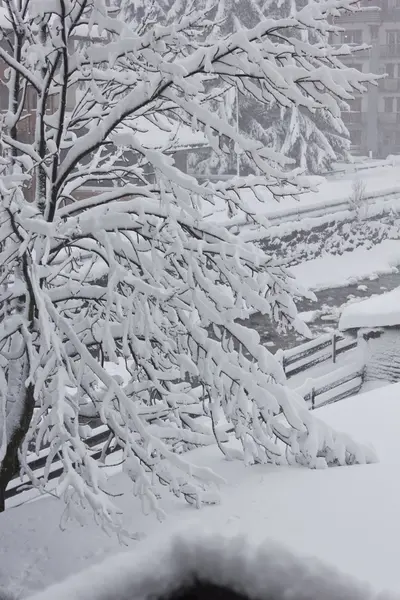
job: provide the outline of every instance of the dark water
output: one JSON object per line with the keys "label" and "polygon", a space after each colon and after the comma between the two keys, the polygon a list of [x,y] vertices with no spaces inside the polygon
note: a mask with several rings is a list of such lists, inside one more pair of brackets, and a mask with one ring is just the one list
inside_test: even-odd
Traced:
{"label": "dark water", "polygon": [[[308,325],[313,334],[325,333],[337,328],[338,315],[337,309],[354,297],[361,298],[367,298],[374,294],[380,294],[400,286],[400,273],[382,275],[373,280],[368,279],[360,281],[356,284],[344,287],[324,290],[316,293],[317,302],[302,300],[297,303],[298,312],[321,311],[321,315]],[[276,328],[270,321],[268,317],[257,313],[248,320],[241,323],[247,326],[256,329],[260,335],[261,343],[274,352],[278,349],[285,349],[293,347],[305,341],[303,337],[293,331],[283,332],[277,332]]]}

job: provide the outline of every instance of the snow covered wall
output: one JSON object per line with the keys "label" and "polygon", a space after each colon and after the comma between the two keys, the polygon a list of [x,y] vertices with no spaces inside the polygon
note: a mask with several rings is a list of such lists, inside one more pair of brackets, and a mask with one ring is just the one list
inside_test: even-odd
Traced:
{"label": "snow covered wall", "polygon": [[365,357],[365,380],[375,380],[379,379],[392,382],[400,381],[400,287],[389,292],[375,296],[360,302],[355,302],[347,306],[343,311],[338,325],[341,331],[349,330],[354,332],[359,331],[358,335],[365,339],[364,347]]}
{"label": "snow covered wall", "polygon": [[161,551],[143,543],[139,544],[137,552],[120,554],[32,597],[31,600],[146,600],[171,599],[212,600],[216,598],[228,600],[244,598],[255,600],[379,600],[394,600],[395,596],[383,594],[376,595],[372,590],[350,578],[326,567],[314,559],[298,559],[281,547],[271,543],[256,548],[241,537],[232,538],[214,535],[197,537],[192,533],[188,536],[176,538]]}

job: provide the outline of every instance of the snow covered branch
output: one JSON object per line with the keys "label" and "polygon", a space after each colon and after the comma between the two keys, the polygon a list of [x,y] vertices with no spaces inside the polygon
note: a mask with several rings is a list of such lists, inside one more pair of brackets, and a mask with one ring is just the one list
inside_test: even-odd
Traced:
{"label": "snow covered branch", "polygon": [[[194,468],[175,451],[210,443],[216,435],[221,448],[228,438],[216,433],[219,425],[228,423],[241,443],[246,462],[285,462],[287,453],[307,466],[371,460],[349,440],[339,446],[287,389],[281,366],[252,331],[236,323],[256,310],[279,325],[300,327],[293,298],[304,293],[287,271],[259,248],[230,233],[225,226],[204,219],[205,211],[219,203],[229,208],[232,218],[244,215],[265,227],[240,193],[245,190],[257,195],[265,187],[274,201],[313,187],[291,164],[287,157],[237,130],[228,119],[214,115],[213,103],[223,85],[234,86],[243,97],[255,97],[264,105],[327,110],[340,125],[340,104],[373,77],[343,67],[326,41],[327,15],[354,8],[351,0],[314,1],[290,18],[261,20],[257,26],[226,35],[216,33],[211,6],[178,10],[176,3],[160,24],[150,16],[140,26],[123,11],[100,0],[27,2],[24,11],[8,1],[10,28],[5,33],[9,39],[18,38],[18,57],[1,50],[9,67],[9,108],[1,114],[0,206],[0,389],[0,494],[21,466],[39,487],[46,484],[51,460],[58,455],[63,467],[60,490],[69,498],[91,507],[103,525],[114,527],[118,519],[100,463],[93,458],[81,433],[82,416],[94,413],[110,431],[121,451],[126,473],[146,505],[163,515],[158,502],[159,484],[196,505],[216,501],[215,487],[220,481],[206,469]],[[244,154],[257,174],[218,184],[202,183],[179,168],[173,152],[194,145],[209,145],[217,151]],[[26,457],[33,446],[37,451],[49,444],[49,459],[40,482],[30,470]],[[317,47],[292,31],[318,32],[325,44]],[[113,362],[126,379],[109,374]],[[153,414],[152,425],[142,415]],[[201,385],[201,399],[195,390]]]}

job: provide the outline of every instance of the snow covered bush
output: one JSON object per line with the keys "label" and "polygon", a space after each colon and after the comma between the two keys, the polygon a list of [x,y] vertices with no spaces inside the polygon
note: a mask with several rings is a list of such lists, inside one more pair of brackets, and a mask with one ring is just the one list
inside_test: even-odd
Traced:
{"label": "snow covered bush", "polygon": [[354,211],[359,222],[367,217],[368,209],[368,201],[365,194],[366,190],[366,184],[362,179],[358,178],[353,181],[352,187],[352,192],[349,199],[349,203],[350,209]]}
{"label": "snow covered bush", "polygon": [[[1,313],[0,324],[0,511],[4,506],[4,489],[20,467],[38,487],[46,485],[52,460],[58,456],[63,472],[58,493],[92,508],[102,525],[115,524],[118,516],[101,464],[110,443],[117,443],[128,474],[145,505],[160,513],[158,485],[197,505],[217,499],[212,486],[220,480],[207,469],[194,467],[172,450],[177,442],[200,446],[217,437],[220,448],[226,448],[216,425],[227,420],[240,441],[247,463],[297,461],[310,467],[367,461],[373,458],[364,449],[322,427],[285,385],[283,369],[266,348],[260,346],[258,334],[236,323],[256,309],[281,326],[301,327],[292,297],[304,293],[278,261],[228,231],[226,224],[206,222],[201,216],[218,202],[228,207],[231,218],[242,217],[267,228],[242,197],[242,191],[255,196],[265,186],[274,200],[298,194],[310,187],[285,157],[238,131],[210,109],[220,81],[259,102],[328,110],[339,120],[339,102],[362,90],[369,76],[342,66],[340,56],[350,50],[328,47],[329,17],[343,9],[356,10],[355,0],[318,0],[282,20],[267,19],[221,38],[206,10],[198,11],[194,0],[181,15],[172,7],[163,26],[148,17],[135,28],[121,8],[103,0],[6,0],[1,27],[0,57],[7,65],[8,108],[1,113],[0,240]],[[190,129],[222,154],[227,146],[245,154],[260,175],[233,179],[217,185],[201,184],[177,168],[172,155],[178,136]],[[99,457],[88,448],[82,427],[82,417],[96,417],[110,433]],[[40,481],[28,466],[29,449],[39,450],[47,443],[49,455]],[[111,374],[107,363],[125,364],[129,382]],[[299,32],[317,31],[322,43],[310,44]],[[210,73],[215,74],[215,90],[210,83]]]}

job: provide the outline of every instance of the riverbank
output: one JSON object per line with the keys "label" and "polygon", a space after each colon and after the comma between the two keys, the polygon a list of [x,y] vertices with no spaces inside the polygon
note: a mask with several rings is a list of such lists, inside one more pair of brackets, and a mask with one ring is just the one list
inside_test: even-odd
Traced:
{"label": "riverbank", "polygon": [[[341,255],[325,255],[305,262],[289,269],[302,285],[316,292],[317,302],[302,299],[298,300],[297,306],[299,313],[305,313],[304,317],[312,333],[316,335],[336,329],[342,307],[350,302],[367,298],[374,294],[380,294],[400,286],[400,240],[386,240],[369,249],[359,248]],[[267,316],[256,313],[248,320],[242,323],[257,330],[260,335],[261,343],[267,346],[273,353],[278,349],[289,348],[303,342],[304,338],[292,330],[282,333],[278,332]]]}

